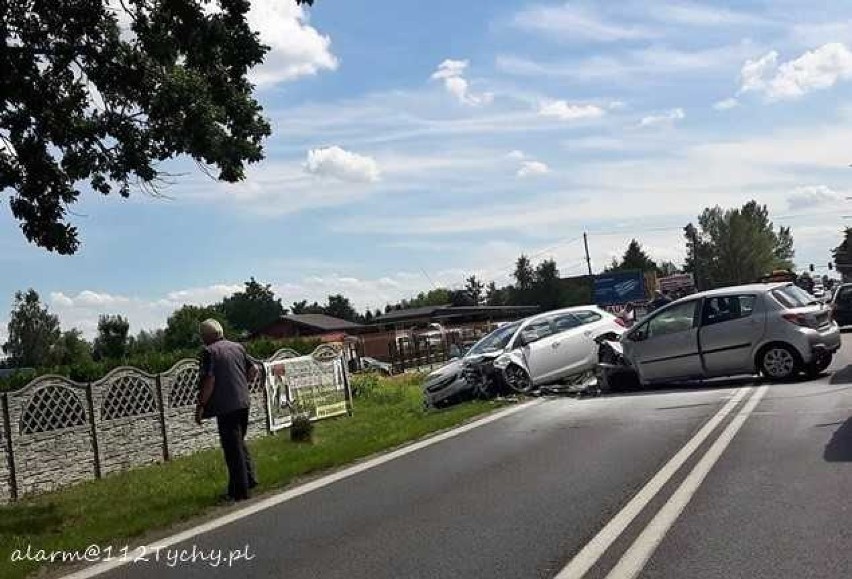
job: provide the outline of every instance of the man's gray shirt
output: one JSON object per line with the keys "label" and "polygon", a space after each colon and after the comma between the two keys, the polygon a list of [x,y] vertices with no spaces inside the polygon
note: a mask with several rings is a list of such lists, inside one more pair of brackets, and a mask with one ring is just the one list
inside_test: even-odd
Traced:
{"label": "man's gray shirt", "polygon": [[214,376],[214,385],[213,392],[204,410],[203,416],[207,418],[221,415],[250,407],[250,402],[247,375],[253,364],[245,349],[241,344],[222,339],[204,347],[202,352],[200,370],[200,381],[209,376]]}

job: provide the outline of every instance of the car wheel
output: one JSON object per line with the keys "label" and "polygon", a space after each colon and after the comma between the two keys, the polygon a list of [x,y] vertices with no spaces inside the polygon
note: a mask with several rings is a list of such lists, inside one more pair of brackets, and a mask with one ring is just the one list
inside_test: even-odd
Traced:
{"label": "car wheel", "polygon": [[788,346],[779,344],[768,347],[761,356],[760,365],[763,374],[769,378],[775,380],[788,380],[797,374],[800,366],[797,354]]}
{"label": "car wheel", "polygon": [[522,368],[515,364],[511,364],[504,371],[505,380],[511,389],[519,393],[527,393],[532,390],[533,384],[527,372]]}

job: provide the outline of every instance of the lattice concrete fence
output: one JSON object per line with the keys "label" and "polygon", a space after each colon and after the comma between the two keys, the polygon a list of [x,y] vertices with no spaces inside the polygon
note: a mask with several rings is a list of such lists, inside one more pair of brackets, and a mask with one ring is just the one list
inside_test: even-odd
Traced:
{"label": "lattice concrete fence", "polygon": [[[166,372],[154,376],[134,367],[117,368],[96,382],[80,384],[59,376],[41,376],[18,390],[0,395],[0,504],[24,496],[50,491],[70,484],[102,477],[134,467],[164,461],[219,445],[215,420],[206,420],[200,428],[193,420],[198,389],[198,363],[194,360],[182,360]],[[262,370],[250,385],[251,404],[248,437],[255,438],[269,433],[265,380]],[[300,355],[286,348],[275,353],[269,360],[278,360]]]}

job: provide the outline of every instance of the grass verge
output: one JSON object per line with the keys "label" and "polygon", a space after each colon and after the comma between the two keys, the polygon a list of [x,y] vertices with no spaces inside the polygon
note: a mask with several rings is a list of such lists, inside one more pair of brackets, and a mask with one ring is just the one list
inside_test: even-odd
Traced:
{"label": "grass verge", "polygon": [[[17,550],[67,551],[82,550],[92,544],[121,546],[151,531],[163,533],[170,527],[217,510],[216,501],[226,486],[226,474],[221,452],[214,449],[166,463],[136,469],[29,499],[0,508],[0,578],[15,579],[26,577],[43,566],[56,567],[59,563],[12,562],[12,554]],[[456,425],[500,406],[495,402],[469,402],[443,411],[423,411],[418,375],[368,381],[360,386],[353,415],[316,423],[311,444],[290,442],[287,431],[252,441],[250,447],[257,466],[260,485],[256,492],[272,491],[286,486],[302,476],[341,466],[359,459]]]}

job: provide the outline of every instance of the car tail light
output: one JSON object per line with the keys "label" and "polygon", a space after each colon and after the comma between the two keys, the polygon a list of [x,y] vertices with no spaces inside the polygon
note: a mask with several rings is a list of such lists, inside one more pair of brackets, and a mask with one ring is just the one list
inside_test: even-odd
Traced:
{"label": "car tail light", "polygon": [[804,327],[811,327],[811,324],[805,314],[797,313],[786,313],[781,316],[789,322]]}
{"label": "car tail light", "polygon": [[620,317],[615,317],[614,319],[615,323],[625,328],[627,327],[626,324],[623,319],[619,318]]}

